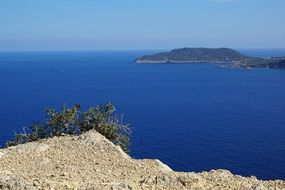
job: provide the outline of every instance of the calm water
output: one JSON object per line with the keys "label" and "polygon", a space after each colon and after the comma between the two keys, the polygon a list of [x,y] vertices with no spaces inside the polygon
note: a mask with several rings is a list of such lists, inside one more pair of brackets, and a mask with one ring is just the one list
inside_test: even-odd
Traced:
{"label": "calm water", "polygon": [[[153,65],[140,65],[132,64],[132,60],[139,56],[150,53],[145,51],[132,51],[128,52],[76,52],[22,53],[0,53],[0,139],[2,144],[13,136],[13,131],[19,131],[22,126],[28,126],[32,121],[43,119],[45,107],[54,107],[58,108],[65,103],[71,105],[75,103],[81,103],[84,108],[110,101],[116,105],[118,112],[125,114],[125,121],[131,123],[133,129],[132,144],[132,156],[138,158],[158,158],[176,170],[185,171],[199,171],[215,169],[228,169],[234,173],[247,176],[254,175],[263,179],[285,179],[285,71],[266,69],[245,70],[239,69],[225,69],[212,65],[201,64]],[[285,55],[285,50],[243,50],[247,53],[256,56]]]}

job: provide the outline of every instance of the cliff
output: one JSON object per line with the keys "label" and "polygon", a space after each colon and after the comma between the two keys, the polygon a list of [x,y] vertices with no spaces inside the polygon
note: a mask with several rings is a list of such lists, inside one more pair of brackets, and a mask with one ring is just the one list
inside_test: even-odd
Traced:
{"label": "cliff", "polygon": [[118,147],[113,144],[104,137],[94,131],[90,131],[80,136],[68,136],[56,137],[0,150],[0,189],[18,190],[23,189],[33,190],[34,189],[77,189],[102,190],[106,189],[111,190],[161,189],[178,190],[188,189],[199,190],[222,190],[220,189],[233,190],[265,190],[274,189],[278,190],[285,189],[285,181],[262,181],[258,180],[254,177],[247,178],[232,174],[228,171],[220,170],[198,173],[192,173],[174,172],[167,166],[157,160],[136,160],[131,158],[127,155]]}

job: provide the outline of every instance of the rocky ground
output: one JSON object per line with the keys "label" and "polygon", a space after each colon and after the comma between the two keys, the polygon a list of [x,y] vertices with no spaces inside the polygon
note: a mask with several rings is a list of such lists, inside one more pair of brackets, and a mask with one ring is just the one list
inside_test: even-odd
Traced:
{"label": "rocky ground", "polygon": [[159,189],[168,190],[181,190],[185,189],[198,190],[262,190],[285,190],[285,181],[262,181],[258,180],[254,177],[247,178],[231,174],[229,171],[221,170],[199,173],[181,173],[172,171],[169,167],[157,160],[136,160],[131,158],[120,149],[95,131],[94,130],[77,137],[69,136],[58,137],[0,150],[0,189],[18,190],[51,189],[106,190],[134,190],[138,189],[153,190]]}

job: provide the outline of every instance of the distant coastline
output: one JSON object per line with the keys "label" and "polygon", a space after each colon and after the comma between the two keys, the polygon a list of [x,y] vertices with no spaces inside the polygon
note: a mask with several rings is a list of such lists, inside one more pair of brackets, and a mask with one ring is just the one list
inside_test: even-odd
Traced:
{"label": "distant coastline", "polygon": [[151,55],[146,55],[138,58],[133,62],[140,64],[196,64],[200,63],[219,64],[225,64],[229,67],[240,68],[268,68],[285,69],[285,56],[265,58],[253,57],[245,55],[235,50],[228,48],[182,48],[180,49],[175,49],[169,52],[164,52]]}

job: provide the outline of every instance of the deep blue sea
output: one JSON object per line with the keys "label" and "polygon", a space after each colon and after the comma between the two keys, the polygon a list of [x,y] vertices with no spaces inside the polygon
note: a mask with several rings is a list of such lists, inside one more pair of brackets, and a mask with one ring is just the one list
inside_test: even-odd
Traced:
{"label": "deep blue sea", "polygon": [[[132,136],[131,155],[136,158],[158,158],[175,170],[184,171],[201,171],[215,169],[227,169],[236,174],[248,176],[254,175],[262,179],[285,179],[285,71],[269,69],[256,69],[250,70],[222,68],[216,65],[202,64],[148,64],[142,65],[131,63],[135,58],[156,51],[118,51],[110,52],[98,51],[96,52],[28,52],[0,53],[0,142],[3,146],[5,141],[13,137],[13,131],[20,131],[22,127],[28,126],[34,121],[44,119],[44,110],[48,107],[60,108],[65,103],[72,105],[79,102],[84,108],[110,101],[117,107],[117,113],[124,113],[124,121],[131,124],[132,130]],[[263,57],[285,55],[285,50],[241,50],[246,54]]]}

